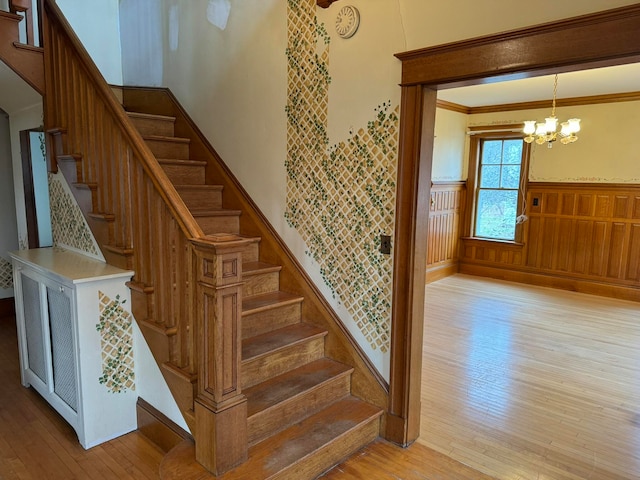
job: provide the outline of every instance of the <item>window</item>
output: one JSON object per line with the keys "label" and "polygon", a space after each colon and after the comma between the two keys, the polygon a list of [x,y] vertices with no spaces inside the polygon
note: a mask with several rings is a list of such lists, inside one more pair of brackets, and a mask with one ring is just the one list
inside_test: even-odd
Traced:
{"label": "window", "polygon": [[470,170],[469,178],[473,180],[474,192],[473,211],[471,217],[470,233],[473,237],[499,240],[514,241],[518,238],[517,218],[523,211],[524,188],[528,161],[529,145],[525,143],[521,137],[499,136],[492,134],[487,136],[477,135],[472,138]]}

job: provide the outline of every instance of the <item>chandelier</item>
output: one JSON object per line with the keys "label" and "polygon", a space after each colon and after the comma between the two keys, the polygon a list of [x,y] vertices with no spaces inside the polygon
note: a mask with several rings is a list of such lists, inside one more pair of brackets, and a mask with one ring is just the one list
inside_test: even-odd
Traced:
{"label": "chandelier", "polygon": [[577,132],[580,131],[580,119],[574,118],[568,120],[560,124],[560,131],[558,131],[558,120],[555,115],[556,105],[556,95],[557,91],[558,75],[555,75],[551,116],[547,117],[544,122],[537,122],[534,120],[524,122],[523,132],[527,135],[524,139],[525,142],[530,143],[534,141],[539,145],[547,142],[548,148],[552,148],[553,143],[559,136],[561,144],[567,144],[572,143],[578,140]]}

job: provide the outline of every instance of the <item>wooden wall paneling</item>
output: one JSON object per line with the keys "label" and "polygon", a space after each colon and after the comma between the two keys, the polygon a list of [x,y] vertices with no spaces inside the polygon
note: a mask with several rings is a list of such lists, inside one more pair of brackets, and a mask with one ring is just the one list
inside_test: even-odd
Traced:
{"label": "wooden wall paneling", "polygon": [[[638,235],[634,228],[639,185],[627,184],[545,183],[531,183],[528,195],[528,210],[529,220],[524,231],[524,248],[518,252],[526,259],[524,263],[519,262],[514,250],[510,252],[492,242],[488,242],[483,246],[477,244],[471,254],[467,248],[463,248],[463,271],[468,271],[470,263],[477,262],[487,267],[515,269],[539,275],[562,276],[580,282],[609,283],[608,292],[616,295],[616,288],[625,286],[624,295],[629,295],[626,286],[637,287],[634,282],[638,275],[640,256],[634,249],[638,248]],[[533,198],[538,198],[538,205],[533,205]]]}
{"label": "wooden wall paneling", "polygon": [[466,193],[465,182],[461,181],[454,182],[433,182],[430,198],[429,223],[427,246],[426,282],[429,283],[457,272],[458,268],[459,247],[462,207]]}
{"label": "wooden wall paneling", "polygon": [[626,279],[630,281],[640,281],[640,224],[635,223],[630,226],[629,254],[626,267]]}

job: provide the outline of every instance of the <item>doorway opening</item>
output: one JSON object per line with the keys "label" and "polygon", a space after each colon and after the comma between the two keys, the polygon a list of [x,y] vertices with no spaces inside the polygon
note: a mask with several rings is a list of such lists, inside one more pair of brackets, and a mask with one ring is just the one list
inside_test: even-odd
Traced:
{"label": "doorway opening", "polygon": [[24,130],[20,132],[20,140],[24,190],[26,211],[28,242],[29,248],[49,247],[53,245],[50,211],[48,179],[44,133],[41,128]]}

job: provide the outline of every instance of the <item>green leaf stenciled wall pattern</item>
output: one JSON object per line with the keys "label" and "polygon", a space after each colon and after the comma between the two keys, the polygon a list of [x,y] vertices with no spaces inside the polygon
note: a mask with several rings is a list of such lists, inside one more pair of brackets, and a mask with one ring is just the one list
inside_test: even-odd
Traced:
{"label": "green leaf stenciled wall pattern", "polygon": [[285,214],[288,224],[299,232],[307,246],[307,253],[319,266],[322,277],[336,299],[345,306],[372,348],[387,352],[389,347],[392,271],[392,257],[379,252],[381,234],[392,235],[395,219],[395,187],[399,117],[398,108],[385,101],[372,111],[372,118],[365,127],[350,132],[347,140],[331,145],[327,134],[329,101],[328,93],[331,80],[329,72],[329,38],[325,26],[318,23],[315,13],[316,0],[288,0],[288,46],[286,50],[288,70],[288,98],[285,110],[287,117],[287,208]]}

